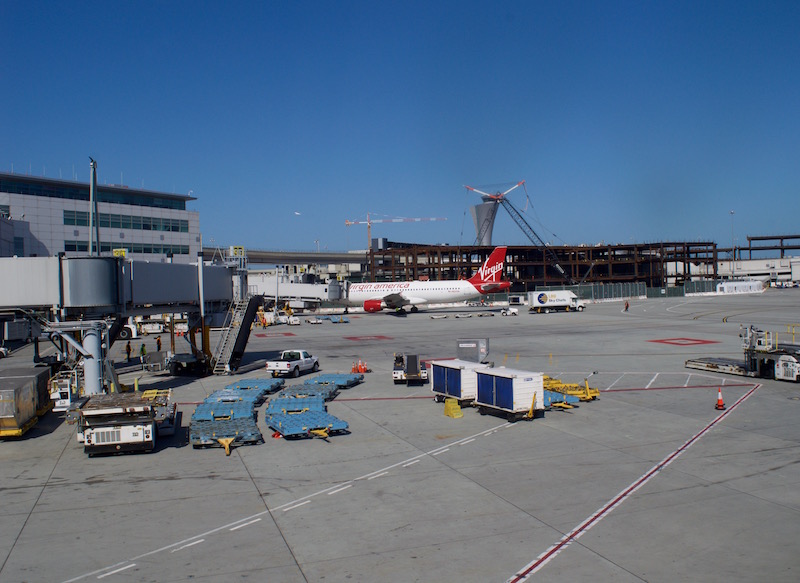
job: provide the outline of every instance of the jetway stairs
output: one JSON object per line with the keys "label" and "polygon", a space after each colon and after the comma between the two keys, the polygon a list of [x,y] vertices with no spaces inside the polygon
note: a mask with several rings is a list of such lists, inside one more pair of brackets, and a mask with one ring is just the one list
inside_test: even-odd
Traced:
{"label": "jetway stairs", "polygon": [[263,295],[248,294],[245,298],[232,303],[223,328],[221,337],[214,352],[213,359],[213,374],[218,375],[229,374],[239,366],[249,337],[251,326],[255,319],[259,307],[263,302]]}

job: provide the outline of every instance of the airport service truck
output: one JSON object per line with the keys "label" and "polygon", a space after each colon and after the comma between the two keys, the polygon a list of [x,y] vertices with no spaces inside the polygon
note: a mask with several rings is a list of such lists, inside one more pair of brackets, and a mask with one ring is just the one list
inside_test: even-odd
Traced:
{"label": "airport service truck", "polygon": [[172,401],[170,390],[138,393],[101,394],[88,397],[75,412],[78,424],[77,436],[78,442],[83,444],[85,453],[90,456],[100,453],[112,453],[136,451],[153,451],[158,437],[174,434],[177,404]]}
{"label": "airport service truck", "polygon": [[272,373],[273,378],[282,375],[286,376],[297,377],[303,372],[310,371],[315,372],[319,370],[318,357],[311,355],[307,350],[294,349],[290,350],[284,350],[276,360],[270,360],[266,362],[266,371]]}
{"label": "airport service truck", "polygon": [[580,312],[585,309],[586,303],[579,299],[574,292],[567,290],[557,290],[544,292],[540,291],[534,292],[529,292],[529,312],[534,313],[548,313],[552,311],[576,311]]}

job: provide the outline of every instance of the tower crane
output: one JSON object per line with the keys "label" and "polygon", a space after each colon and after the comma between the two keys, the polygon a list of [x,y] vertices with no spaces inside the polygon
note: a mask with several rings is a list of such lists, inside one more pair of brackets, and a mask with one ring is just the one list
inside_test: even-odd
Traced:
{"label": "tower crane", "polygon": [[368,250],[372,242],[371,236],[371,225],[374,223],[392,223],[415,222],[438,221],[446,221],[446,218],[436,217],[414,218],[397,218],[375,219],[370,219],[370,213],[367,213],[366,221],[354,220],[355,221],[345,220],[345,225],[348,226],[363,224],[367,224],[368,247],[367,245]]}
{"label": "tower crane", "polygon": [[[498,204],[503,206],[512,218],[522,230],[528,238],[534,245],[542,248],[546,258],[551,265],[568,283],[572,283],[572,279],[558,262],[558,258],[555,253],[541,238],[525,220],[520,212],[511,202],[507,197],[508,194],[520,186],[524,186],[525,180],[519,182],[504,192],[498,192],[491,194],[482,191],[470,186],[464,185],[467,190],[480,194],[485,201],[494,201]],[[492,224],[496,215],[496,204],[495,208],[479,228],[478,233],[477,240],[481,240],[482,236],[485,232]]]}

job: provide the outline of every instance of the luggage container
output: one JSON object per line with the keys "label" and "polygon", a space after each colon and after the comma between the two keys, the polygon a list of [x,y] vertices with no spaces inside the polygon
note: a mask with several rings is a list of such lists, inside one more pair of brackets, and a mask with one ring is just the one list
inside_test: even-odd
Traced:
{"label": "luggage container", "polygon": [[526,371],[500,367],[498,368],[483,368],[475,371],[477,378],[477,396],[474,403],[481,414],[486,414],[490,409],[506,414],[508,421],[513,422],[530,413],[535,416],[544,410],[544,402],[543,373]]}
{"label": "luggage container", "polygon": [[18,437],[35,425],[38,419],[36,412],[36,403],[37,397],[35,384],[32,379],[22,379],[11,377],[0,378],[0,437]]}
{"label": "luggage container", "polygon": [[476,370],[485,369],[486,365],[476,362],[457,359],[452,360],[434,361],[430,363],[432,368],[432,385],[431,389],[437,402],[441,402],[448,397],[456,398],[460,403],[474,401],[477,396],[477,379]]}

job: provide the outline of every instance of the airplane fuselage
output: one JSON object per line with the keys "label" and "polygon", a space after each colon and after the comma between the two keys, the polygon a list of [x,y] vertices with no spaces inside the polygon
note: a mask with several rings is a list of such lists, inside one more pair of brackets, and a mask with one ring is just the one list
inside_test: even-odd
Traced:
{"label": "airplane fuselage", "polygon": [[363,306],[365,301],[382,299],[397,294],[402,297],[402,305],[417,305],[429,303],[446,303],[463,301],[480,296],[481,292],[472,284],[465,280],[426,282],[421,281],[401,282],[392,282],[354,283],[349,286],[347,304],[354,306]]}

